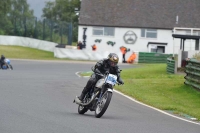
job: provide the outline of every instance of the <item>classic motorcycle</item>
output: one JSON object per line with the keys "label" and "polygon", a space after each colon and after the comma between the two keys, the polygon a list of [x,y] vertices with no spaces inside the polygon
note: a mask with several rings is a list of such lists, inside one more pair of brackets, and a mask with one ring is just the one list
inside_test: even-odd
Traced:
{"label": "classic motorcycle", "polygon": [[7,70],[8,69],[13,70],[13,68],[11,64],[9,59],[5,59],[4,62],[6,63],[3,64],[1,69],[3,70]]}
{"label": "classic motorcycle", "polygon": [[[117,76],[109,73],[107,73],[104,75],[99,73],[95,73],[98,75],[102,77],[102,78],[98,80],[96,84],[92,88],[85,96],[82,103],[80,101],[76,95],[76,98],[74,100],[75,103],[79,105],[78,108],[78,112],[79,114],[83,114],[87,112],[88,110],[93,111],[95,111],[95,117],[98,118],[99,118],[104,114],[108,107],[110,103],[112,96],[113,90],[113,86],[117,85],[116,84],[120,85],[117,81]],[[93,73],[94,72],[94,68],[92,68]]]}

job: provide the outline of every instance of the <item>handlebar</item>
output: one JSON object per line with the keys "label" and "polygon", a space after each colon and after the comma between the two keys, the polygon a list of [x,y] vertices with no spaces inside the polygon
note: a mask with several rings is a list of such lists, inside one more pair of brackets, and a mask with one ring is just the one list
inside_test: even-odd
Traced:
{"label": "handlebar", "polygon": [[119,85],[124,85],[122,84],[117,81],[116,80],[116,84]]}
{"label": "handlebar", "polygon": [[[94,73],[96,74],[103,77],[106,75],[110,74],[108,73],[105,74],[105,75],[101,73]],[[116,80],[116,84],[120,85],[124,85],[122,84],[117,81]]]}

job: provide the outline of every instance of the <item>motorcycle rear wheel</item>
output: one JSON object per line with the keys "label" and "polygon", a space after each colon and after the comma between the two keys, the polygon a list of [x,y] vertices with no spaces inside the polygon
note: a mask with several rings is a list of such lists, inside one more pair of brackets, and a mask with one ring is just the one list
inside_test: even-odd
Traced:
{"label": "motorcycle rear wheel", "polygon": [[78,112],[79,114],[83,114],[87,112],[88,110],[88,109],[81,105],[79,105],[78,108]]}
{"label": "motorcycle rear wheel", "polygon": [[112,93],[107,91],[105,94],[104,92],[104,94],[101,99],[101,100],[97,105],[95,112],[95,117],[98,118],[99,118],[104,114],[108,107],[110,103],[112,97]]}
{"label": "motorcycle rear wheel", "polygon": [[12,71],[13,69],[12,65],[9,65],[9,67]]}

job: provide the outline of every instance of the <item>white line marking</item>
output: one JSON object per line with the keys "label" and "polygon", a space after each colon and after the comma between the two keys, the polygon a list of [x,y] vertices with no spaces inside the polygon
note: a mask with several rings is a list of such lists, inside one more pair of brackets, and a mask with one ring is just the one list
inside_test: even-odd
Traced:
{"label": "white line marking", "polygon": [[82,77],[78,74],[81,72],[77,72],[75,73],[79,78]]}
{"label": "white line marking", "polygon": [[131,97],[124,94],[116,90],[113,91],[127,98],[132,101],[142,105],[150,108],[160,112],[167,115],[181,120],[191,123],[195,124],[200,125],[200,123],[192,122],[194,121],[187,120],[183,118],[178,117],[168,113],[159,109],[153,107],[140,102],[136,100]]}
{"label": "white line marking", "polygon": [[91,76],[84,76],[82,77],[88,78]]}

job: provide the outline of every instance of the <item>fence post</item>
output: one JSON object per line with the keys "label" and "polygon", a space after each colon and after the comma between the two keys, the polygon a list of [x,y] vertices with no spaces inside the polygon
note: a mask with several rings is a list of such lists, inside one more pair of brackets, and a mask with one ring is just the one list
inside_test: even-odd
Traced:
{"label": "fence post", "polygon": [[34,38],[37,38],[37,17],[35,17],[35,25],[34,34]]}
{"label": "fence post", "polygon": [[71,45],[72,43],[72,23],[70,22],[68,30],[68,45]]}
{"label": "fence post", "polygon": [[27,30],[26,21],[26,17],[24,17],[24,31],[25,29],[24,33],[24,37],[28,36],[27,35]]}
{"label": "fence post", "polygon": [[175,60],[171,58],[167,58],[167,73],[175,74],[177,72],[176,67],[176,61]]}
{"label": "fence post", "polygon": [[43,22],[43,40],[45,40],[45,20],[47,19],[44,19]]}
{"label": "fence post", "polygon": [[62,24],[61,22],[61,35],[60,33],[61,37],[61,45],[63,42],[63,37],[62,39],[63,35],[62,37],[63,33],[63,29]]}
{"label": "fence post", "polygon": [[179,61],[175,60],[174,73],[175,75],[177,72],[178,62]]}
{"label": "fence post", "polygon": [[50,20],[51,24],[51,26],[50,33],[51,31],[50,36],[51,39],[49,40],[53,41],[53,35],[52,37],[53,31],[53,24],[52,20]]}

